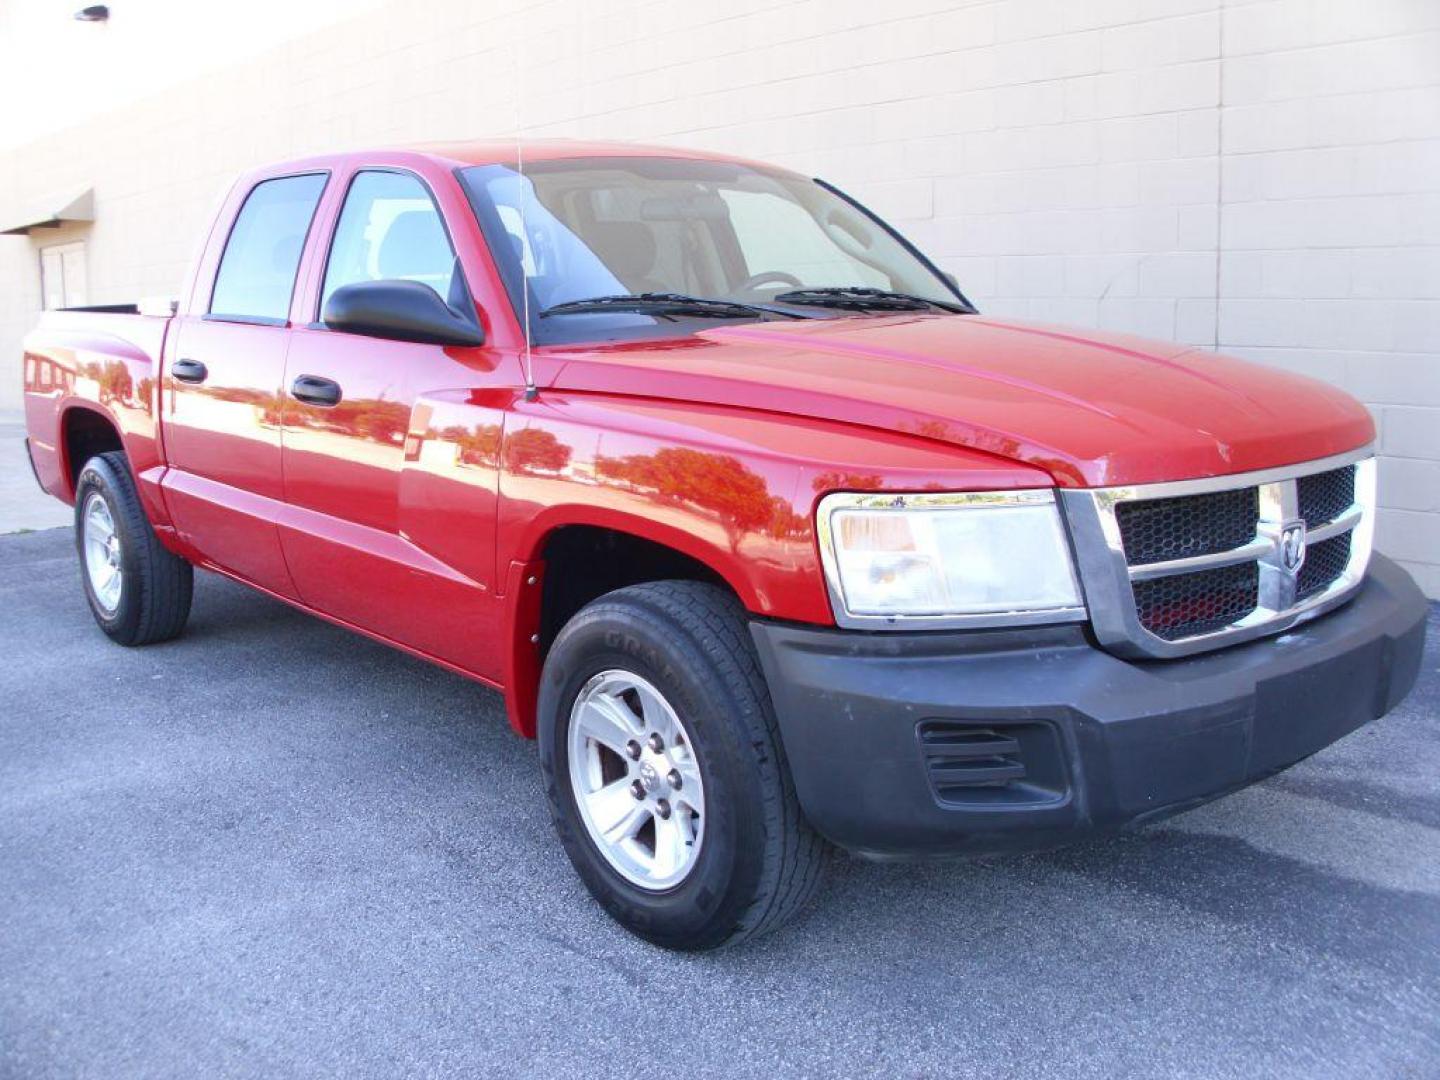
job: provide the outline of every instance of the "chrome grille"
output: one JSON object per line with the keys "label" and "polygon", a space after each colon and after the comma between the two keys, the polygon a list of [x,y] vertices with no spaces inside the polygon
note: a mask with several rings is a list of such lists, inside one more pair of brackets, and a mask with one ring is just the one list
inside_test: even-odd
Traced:
{"label": "chrome grille", "polygon": [[1354,503],[1355,479],[1355,466],[1351,465],[1336,469],[1301,477],[1297,481],[1297,492],[1300,515],[1311,529],[1335,519]]}
{"label": "chrome grille", "polygon": [[1136,612],[1141,625],[1149,632],[1167,641],[1224,628],[1253,610],[1257,603],[1259,574],[1256,563],[1250,562],[1134,582],[1133,587]]}
{"label": "chrome grille", "polygon": [[1062,501],[1074,540],[1092,625],[1103,644],[1121,654],[1157,657],[1179,656],[1276,632],[1341,603],[1362,579],[1369,557],[1373,530],[1374,462],[1368,450],[1280,469],[1176,483],[1062,492]]}
{"label": "chrome grille", "polygon": [[1249,488],[1197,495],[1123,503],[1116,507],[1117,520],[1130,564],[1135,565],[1217,553],[1239,546],[1254,537],[1259,513],[1257,489]]}
{"label": "chrome grille", "polygon": [[1305,562],[1300,569],[1297,584],[1297,599],[1304,600],[1329,586],[1343,574],[1350,561],[1352,536],[1347,532],[1315,544],[1307,551]]}

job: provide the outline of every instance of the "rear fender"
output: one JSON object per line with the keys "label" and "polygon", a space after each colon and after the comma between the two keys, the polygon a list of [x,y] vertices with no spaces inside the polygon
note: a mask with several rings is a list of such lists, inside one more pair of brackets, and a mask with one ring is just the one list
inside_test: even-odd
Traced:
{"label": "rear fender", "polygon": [[[53,322],[49,318],[25,341],[24,362],[26,418],[38,474],[45,489],[70,504],[74,501],[73,477],[81,462],[70,461],[65,437],[69,426],[82,411],[103,420],[117,433],[137,481],[148,517],[159,527],[170,524],[157,486],[163,463],[158,438],[158,360],[169,320],[132,315],[95,315],[87,313],[57,313]],[[120,322],[125,333],[111,332],[103,324]],[[85,325],[92,319],[102,325]]]}

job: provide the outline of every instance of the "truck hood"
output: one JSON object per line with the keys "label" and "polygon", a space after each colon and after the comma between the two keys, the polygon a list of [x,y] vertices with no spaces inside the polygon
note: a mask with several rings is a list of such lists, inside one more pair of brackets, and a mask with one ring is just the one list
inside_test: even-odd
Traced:
{"label": "truck hood", "polygon": [[1206,477],[1290,464],[1352,450],[1374,439],[1370,414],[1351,397],[1321,382],[1214,353],[1121,335],[974,316],[924,315],[726,325],[680,339],[544,350],[561,364],[552,381],[555,388],[734,406],[904,432],[1040,467],[1064,487],[1107,486]]}

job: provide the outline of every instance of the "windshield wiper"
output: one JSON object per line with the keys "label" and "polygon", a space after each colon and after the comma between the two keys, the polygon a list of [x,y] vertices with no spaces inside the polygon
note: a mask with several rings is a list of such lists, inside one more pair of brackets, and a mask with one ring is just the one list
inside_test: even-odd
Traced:
{"label": "windshield wiper", "polygon": [[839,287],[808,287],[780,293],[773,298],[774,302],[832,307],[861,311],[911,311],[935,308],[954,313],[970,313],[970,309],[958,301],[939,301],[913,294],[869,287],[843,286]]}
{"label": "windshield wiper", "polygon": [[538,318],[559,314],[631,310],[645,312],[672,319],[677,316],[720,318],[745,318],[759,316],[784,316],[792,318],[805,318],[797,313],[767,307],[720,299],[697,297],[679,293],[661,292],[604,296],[573,300],[553,305],[538,312]]}

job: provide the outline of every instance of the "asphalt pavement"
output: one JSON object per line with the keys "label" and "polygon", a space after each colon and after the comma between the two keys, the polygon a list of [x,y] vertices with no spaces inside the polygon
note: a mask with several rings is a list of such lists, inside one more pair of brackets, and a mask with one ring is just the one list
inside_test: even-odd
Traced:
{"label": "asphalt pavement", "polygon": [[715,955],[674,956],[625,935],[590,901],[553,838],[539,787],[535,747],[509,733],[498,695],[210,575],[200,575],[189,633],[175,643],[132,651],[111,645],[94,626],[83,602],[67,528],[0,539],[0,1077],[426,1076],[689,1077],[1440,1077],[1440,615],[1433,615],[1422,684],[1402,708],[1274,780],[1147,830],[1044,855],[964,863],[876,864],[840,857],[808,914],[775,936]]}

